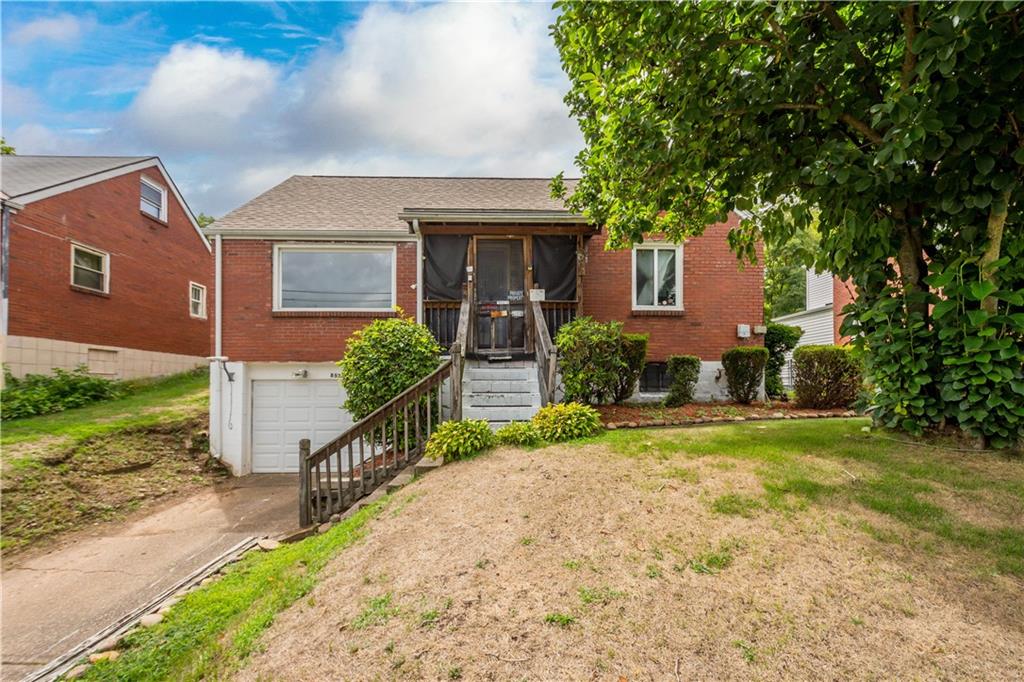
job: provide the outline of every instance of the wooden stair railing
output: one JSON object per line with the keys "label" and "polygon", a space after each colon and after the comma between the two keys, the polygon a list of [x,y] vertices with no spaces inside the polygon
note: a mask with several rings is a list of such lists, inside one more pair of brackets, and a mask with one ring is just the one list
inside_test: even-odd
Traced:
{"label": "wooden stair railing", "polygon": [[535,346],[535,352],[542,405],[547,405],[555,402],[555,394],[557,375],[557,350],[552,340],[540,301],[532,300],[528,302],[534,330]]}
{"label": "wooden stair railing", "polygon": [[462,378],[469,319],[469,300],[464,298],[461,305],[458,333],[447,358],[433,372],[312,453],[309,439],[301,439],[299,443],[300,474],[299,479],[299,522],[303,527],[322,522],[350,507],[357,501],[388,481],[403,468],[419,460],[424,453],[427,440],[438,424],[448,419],[462,419]]}

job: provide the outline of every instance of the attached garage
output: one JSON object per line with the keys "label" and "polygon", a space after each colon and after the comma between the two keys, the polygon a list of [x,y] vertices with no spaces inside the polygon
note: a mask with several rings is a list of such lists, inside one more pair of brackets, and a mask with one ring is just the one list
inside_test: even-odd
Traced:
{"label": "attached garage", "polygon": [[252,426],[251,437],[252,473],[298,472],[298,444],[301,438],[310,438],[313,451],[336,437],[353,424],[350,416],[342,407],[345,395],[336,379],[293,379],[289,380],[252,380]]}

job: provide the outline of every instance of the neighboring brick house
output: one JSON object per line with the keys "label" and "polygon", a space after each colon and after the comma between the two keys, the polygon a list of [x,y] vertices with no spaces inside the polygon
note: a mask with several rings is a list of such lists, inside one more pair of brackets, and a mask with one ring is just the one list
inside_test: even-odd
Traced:
{"label": "neighboring brick house", "polygon": [[15,376],[51,372],[53,368],[72,369],[82,364],[97,375],[121,379],[168,374],[204,365],[209,354],[211,328],[206,301],[212,294],[212,257],[210,245],[158,157],[0,156],[3,220],[3,362]]}
{"label": "neighboring brick house", "polygon": [[[771,321],[802,328],[804,332],[797,346],[845,344],[850,340],[841,334],[840,330],[844,317],[841,310],[856,299],[856,293],[852,282],[843,281],[826,271],[820,273],[808,268],[805,272],[805,310],[776,317]],[[781,373],[783,384],[787,387],[792,387],[792,353],[789,352]]]}
{"label": "neighboring brick house", "polygon": [[704,361],[697,394],[704,399],[725,399],[721,353],[734,345],[763,343],[763,271],[759,265],[741,268],[725,239],[736,218],[680,245],[651,240],[631,250],[605,251],[605,233],[551,198],[547,179],[294,176],[216,222],[205,233],[213,239],[218,295],[215,302],[214,355],[220,358],[211,370],[211,448],[236,474],[297,470],[297,441],[310,437],[315,449],[350,426],[335,362],[342,357],[348,336],[375,318],[394,316],[396,306],[430,327],[444,348],[454,341],[463,294],[472,303],[470,355],[496,362],[533,358],[535,338],[527,301],[540,298],[545,324],[554,335],[559,325],[578,315],[622,321],[627,330],[649,333],[649,367],[639,388],[642,395],[661,394],[667,387],[663,363],[673,354],[696,354]]}

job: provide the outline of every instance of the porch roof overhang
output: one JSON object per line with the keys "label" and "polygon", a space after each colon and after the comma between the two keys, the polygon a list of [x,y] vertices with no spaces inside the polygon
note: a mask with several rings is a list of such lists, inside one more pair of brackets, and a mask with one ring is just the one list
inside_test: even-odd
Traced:
{"label": "porch roof overhang", "polygon": [[511,209],[471,209],[449,208],[404,208],[399,214],[399,218],[409,224],[411,231],[415,231],[419,225],[448,226],[456,229],[471,226],[500,228],[514,226],[527,227],[531,226],[542,227],[560,226],[578,228],[582,231],[598,231],[597,226],[592,225],[584,215],[566,211]]}

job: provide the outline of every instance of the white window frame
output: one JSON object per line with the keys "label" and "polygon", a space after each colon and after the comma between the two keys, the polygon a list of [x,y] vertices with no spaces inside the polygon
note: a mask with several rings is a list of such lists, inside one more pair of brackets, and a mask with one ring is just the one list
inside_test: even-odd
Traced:
{"label": "white window frame", "polygon": [[[277,312],[332,312],[371,313],[393,312],[397,303],[397,246],[393,244],[363,245],[345,244],[303,244],[288,243],[274,245],[273,260],[273,300],[272,311]],[[364,308],[358,307],[336,308],[305,308],[283,307],[281,301],[281,281],[282,275],[281,254],[287,251],[307,251],[356,253],[389,253],[391,257],[391,302],[388,308]]]}
{"label": "white window frame", "polygon": [[[110,255],[108,252],[76,242],[72,241],[70,252],[70,285],[78,289],[105,294],[109,294],[110,284]],[[80,250],[102,258],[103,268],[103,289],[97,289],[76,283],[74,276],[76,266],[75,261],[75,254],[76,250]]]}
{"label": "white window frame", "polygon": [[[654,241],[634,246],[631,255],[631,303],[633,311],[684,311],[683,300],[683,245],[669,242]],[[676,249],[676,287],[677,293],[675,305],[637,305],[636,275],[636,255],[638,250],[657,250],[659,249],[665,250],[670,249]],[[655,254],[654,261],[654,279],[655,285],[659,281],[658,272],[658,259]],[[655,299],[657,299],[657,291],[655,291]]]}
{"label": "white window frame", "polygon": [[[190,317],[198,319],[207,319],[207,289],[204,285],[190,281],[188,293],[189,301],[189,311]],[[199,315],[192,312],[192,304],[194,300],[192,297],[193,289],[198,289],[201,293],[201,297],[199,301],[201,307]]]}
{"label": "white window frame", "polygon": [[140,178],[142,183],[157,191],[161,194],[161,205],[159,211],[159,216],[153,216],[141,209],[141,204],[142,200],[141,195],[141,187],[140,190],[140,211],[146,215],[165,222],[167,221],[167,204],[168,200],[167,195],[167,188],[159,184],[143,175]]}

